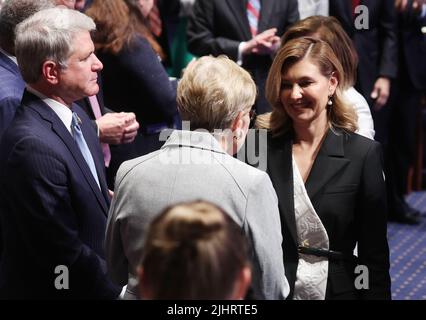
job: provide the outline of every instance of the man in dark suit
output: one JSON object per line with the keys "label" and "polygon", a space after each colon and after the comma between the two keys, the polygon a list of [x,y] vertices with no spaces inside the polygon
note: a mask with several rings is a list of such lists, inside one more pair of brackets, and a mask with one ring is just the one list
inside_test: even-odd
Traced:
{"label": "man in dark suit", "polygon": [[401,67],[398,78],[398,100],[391,112],[391,124],[389,150],[389,164],[392,175],[387,178],[390,180],[389,197],[391,201],[390,205],[393,209],[390,213],[390,220],[403,223],[414,224],[419,222],[416,216],[420,213],[413,208],[409,207],[403,196],[407,193],[407,180],[409,168],[415,164],[417,120],[420,115],[422,97],[426,92],[426,35],[422,33],[422,27],[426,26],[426,8],[422,10],[422,2],[425,7],[426,2],[422,0],[411,0],[407,1],[398,1],[399,17],[400,63]]}
{"label": "man in dark suit", "polygon": [[[179,22],[180,0],[158,0],[154,2],[158,9],[159,17],[161,21],[162,29],[159,35],[154,34],[154,35],[166,54],[166,59],[162,61],[163,65],[167,68],[172,67],[171,47],[176,30]],[[152,11],[148,17],[149,20]]]}
{"label": "man in dark suit", "polygon": [[[76,102],[89,116],[97,130],[101,144],[104,157],[104,162],[106,170],[108,187],[113,191],[116,169],[111,168],[110,163],[112,157],[116,158],[116,153],[110,150],[110,145],[128,144],[135,140],[139,126],[136,116],[133,112],[114,112],[110,109],[105,107],[101,88],[100,77],[98,77],[98,82],[100,89],[97,95],[90,97],[86,97]],[[74,10],[84,11],[87,5],[91,5],[85,1],[65,0],[55,0],[56,5],[62,5]]]}
{"label": "man in dark suit", "polygon": [[189,20],[187,34],[190,53],[200,56],[211,54],[215,56],[223,54],[238,62],[252,74],[258,88],[259,94],[255,106],[258,114],[269,112],[271,108],[266,100],[264,89],[269,68],[272,62],[272,56],[279,47],[279,38],[284,32],[287,27],[299,19],[298,6],[297,0],[276,0],[260,1],[260,10],[256,11],[258,16],[257,25],[253,29],[247,15],[248,0],[197,0],[194,5],[192,14]]}
{"label": "man in dark suit", "polygon": [[109,204],[109,195],[104,172],[103,159],[98,138],[89,118],[74,102],[86,96],[94,96],[98,91],[97,74],[102,68],[102,64],[94,54],[94,46],[89,33],[96,28],[91,18],[73,10],[53,8],[40,11],[17,26],[15,49],[22,76],[27,84],[22,101],[11,124],[4,134],[0,143],[0,214],[4,244],[0,268],[0,298],[81,298],[114,299],[119,295],[119,289],[111,283],[106,274],[104,257],[103,242]]}
{"label": "man in dark suit", "polygon": [[[396,78],[398,62],[397,52],[396,13],[394,6],[394,0],[330,0],[330,16],[336,17],[340,22],[345,30],[354,42],[359,58],[357,81],[356,88],[366,99],[372,110],[376,133],[375,139],[383,143],[387,139],[388,122],[388,108],[383,108],[388,101],[391,85],[391,80]],[[357,7],[361,5],[365,7]],[[368,7],[368,11],[364,10]]]}
{"label": "man in dark suit", "polygon": [[16,60],[4,50],[2,48],[1,41],[0,44],[0,83],[3,83],[0,87],[0,137],[5,129],[12,120],[17,107],[20,103],[25,85],[20,75]]}
{"label": "man in dark suit", "polygon": [[52,3],[48,0],[33,1],[27,0],[20,0],[19,5],[15,5],[19,1],[10,1],[4,5],[0,13],[0,102],[0,137],[12,120],[16,110],[20,103],[25,86],[25,84],[20,74],[14,51],[14,43],[15,35],[14,30],[17,24],[36,12],[44,8],[52,7]]}
{"label": "man in dark suit", "polygon": [[[14,45],[15,35],[14,31],[17,24],[21,22],[36,12],[44,8],[53,7],[52,0],[13,0],[6,3],[0,14],[0,77],[2,85],[0,88],[0,137],[12,120],[16,110],[20,103],[25,86],[16,61]],[[79,103],[93,121],[93,123],[97,129],[98,135],[101,143],[114,145],[132,142],[136,136],[139,126],[134,113],[130,112],[115,113],[104,107],[102,98],[99,96],[98,102],[100,111],[97,117],[94,113],[94,106],[92,106],[88,98]],[[63,2],[58,0],[54,3],[65,5],[66,3],[70,9],[74,9],[74,2]],[[108,167],[107,155],[105,155],[105,165]]]}

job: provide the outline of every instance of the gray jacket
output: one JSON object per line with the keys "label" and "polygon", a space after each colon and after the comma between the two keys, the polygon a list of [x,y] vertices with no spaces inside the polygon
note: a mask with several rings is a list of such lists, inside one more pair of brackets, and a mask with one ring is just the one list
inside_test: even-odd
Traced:
{"label": "gray jacket", "polygon": [[251,251],[253,278],[252,284],[255,295],[263,299],[283,299],[289,294],[289,287],[285,274],[281,244],[282,240],[281,229],[277,197],[267,173],[249,166],[225,153],[216,139],[209,133],[186,131],[174,131],[160,150],[144,156],[123,163],[117,174],[115,193],[109,213],[106,238],[106,248],[108,271],[114,282],[123,285],[127,284],[126,298],[135,298],[137,294],[137,275],[136,270],[142,256],[144,235],[151,220],[168,206],[180,202],[200,199],[212,202],[223,208],[240,225],[248,239]]}

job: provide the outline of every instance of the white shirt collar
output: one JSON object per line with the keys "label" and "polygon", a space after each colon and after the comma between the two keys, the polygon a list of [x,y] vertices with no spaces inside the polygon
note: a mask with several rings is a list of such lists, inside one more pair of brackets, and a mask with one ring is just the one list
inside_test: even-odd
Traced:
{"label": "white shirt collar", "polygon": [[0,52],[2,53],[15,63],[17,66],[18,64],[17,60],[15,56],[11,55],[5,51],[0,47]]}
{"label": "white shirt collar", "polygon": [[47,97],[38,91],[31,87],[27,85],[27,90],[33,94],[37,96],[52,109],[55,113],[61,120],[64,124],[68,131],[72,134],[71,128],[72,118],[72,112],[70,108],[63,104],[57,101]]}

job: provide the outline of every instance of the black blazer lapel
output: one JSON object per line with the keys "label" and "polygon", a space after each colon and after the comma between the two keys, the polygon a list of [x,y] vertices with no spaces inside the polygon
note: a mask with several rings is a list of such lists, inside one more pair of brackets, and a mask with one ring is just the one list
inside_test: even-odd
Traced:
{"label": "black blazer lapel", "polygon": [[243,40],[245,41],[249,40],[253,37],[252,36],[250,32],[250,28],[246,12],[246,1],[244,0],[226,0],[231,11],[235,17],[240,30],[241,35]]}
{"label": "black blazer lapel", "polygon": [[345,134],[339,131],[338,135],[330,129],[327,134],[324,141],[321,146],[306,183],[307,192],[311,200],[312,204],[316,207],[315,202],[316,198],[327,185],[329,181],[349,164],[350,160],[344,157],[344,144]]}
{"label": "black blazer lapel", "polygon": [[53,130],[60,138],[67,147],[78,165],[91,188],[103,209],[105,214],[108,215],[108,210],[107,203],[92,174],[81,152],[67,129],[51,108],[37,97],[25,90],[23,100],[23,104],[35,110],[46,121],[50,122]]}
{"label": "black blazer lapel", "polygon": [[275,138],[269,138],[268,157],[268,172],[278,196],[281,222],[283,231],[284,222],[286,224],[293,240],[297,247],[297,234],[294,210],[293,183],[292,156],[292,142],[291,135],[288,134],[284,136]]}

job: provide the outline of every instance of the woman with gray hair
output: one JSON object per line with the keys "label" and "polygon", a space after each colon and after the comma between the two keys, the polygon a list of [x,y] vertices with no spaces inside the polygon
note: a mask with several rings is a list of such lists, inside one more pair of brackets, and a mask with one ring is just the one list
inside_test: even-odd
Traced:
{"label": "woman with gray hair", "polygon": [[107,261],[109,274],[116,283],[122,285],[128,284],[125,298],[134,298],[137,294],[137,268],[143,253],[143,240],[147,227],[151,220],[167,207],[176,203],[200,199],[219,204],[239,226],[248,239],[251,261],[253,268],[253,292],[259,299],[284,299],[288,293],[288,284],[284,274],[281,245],[282,239],[276,194],[266,173],[251,167],[231,156],[240,148],[246,136],[250,120],[250,111],[256,96],[256,86],[248,73],[234,62],[223,56],[217,58],[205,56],[189,64],[178,86],[177,100],[181,116],[184,121],[183,130],[174,130],[160,151],[123,163],[118,172],[116,181],[115,194],[109,216],[106,238]]}

